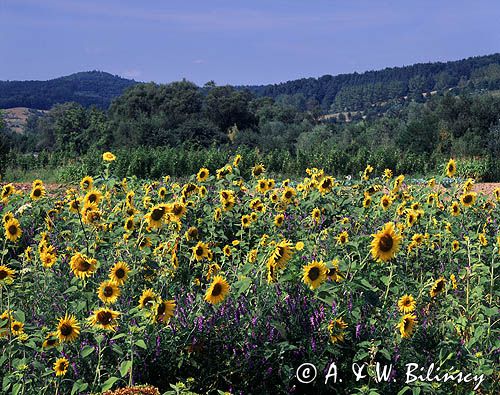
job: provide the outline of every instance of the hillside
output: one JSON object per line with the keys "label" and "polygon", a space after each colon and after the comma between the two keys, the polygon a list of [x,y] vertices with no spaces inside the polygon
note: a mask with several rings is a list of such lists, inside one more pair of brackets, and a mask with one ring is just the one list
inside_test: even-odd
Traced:
{"label": "hillside", "polygon": [[86,107],[94,105],[100,108],[106,109],[109,105],[112,99],[122,94],[126,88],[127,88],[137,83],[135,81],[122,78],[108,73],[97,71],[82,72],[59,78],[46,81],[0,81],[0,109],[19,107],[35,108],[41,110],[49,110],[54,104],[74,101]]}
{"label": "hillside", "polygon": [[[407,100],[424,101],[427,96],[452,90],[456,92],[473,92],[494,91],[500,89],[500,53],[491,55],[474,57],[456,61],[415,64],[410,66],[386,68],[382,70],[336,75],[325,75],[319,78],[306,78],[275,84],[255,86],[240,86],[236,89],[248,90],[258,97],[269,97],[283,101],[301,110],[319,105],[323,113],[362,112],[371,111],[382,112],[393,104]],[[129,87],[134,85],[138,82],[98,71],[78,73],[47,81],[0,81],[0,109],[23,107],[45,110],[50,109],[54,104],[74,101],[86,107],[94,105],[102,109],[107,109],[113,99],[119,96]],[[202,87],[202,92],[206,93],[208,89]]]}
{"label": "hillside", "polygon": [[376,105],[385,105],[392,100],[404,100],[409,97],[419,101],[423,100],[423,95],[429,95],[433,92],[445,92],[451,89],[467,92],[489,90],[495,90],[500,88],[500,54],[474,57],[456,61],[415,64],[410,66],[386,68],[382,70],[345,74],[335,76],[325,75],[319,78],[305,78],[277,84],[244,87],[259,96],[277,98],[285,96],[285,99],[294,103],[300,103],[304,106],[314,103],[319,104],[324,112],[355,111],[366,110]]}

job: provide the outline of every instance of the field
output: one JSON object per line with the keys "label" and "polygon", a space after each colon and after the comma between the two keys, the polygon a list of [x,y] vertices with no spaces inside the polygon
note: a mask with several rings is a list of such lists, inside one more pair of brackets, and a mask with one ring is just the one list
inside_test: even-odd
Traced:
{"label": "field", "polygon": [[0,198],[0,214],[3,226],[0,238],[0,384],[4,394],[90,394],[138,384],[152,384],[164,394],[212,393],[293,394],[351,393],[360,394],[494,394],[499,392],[500,328],[498,276],[500,257],[500,189],[496,184],[474,185],[474,180],[458,180],[455,161],[443,164],[443,175],[415,184],[387,169],[378,175],[369,164],[357,178],[339,180],[317,168],[309,168],[303,178],[273,179],[259,162],[244,170],[239,155],[221,168],[203,168],[181,182],[166,176],[156,180],[114,177],[115,155],[103,153],[103,174],[72,181],[66,186],[51,187],[36,179],[31,186],[3,183]]}

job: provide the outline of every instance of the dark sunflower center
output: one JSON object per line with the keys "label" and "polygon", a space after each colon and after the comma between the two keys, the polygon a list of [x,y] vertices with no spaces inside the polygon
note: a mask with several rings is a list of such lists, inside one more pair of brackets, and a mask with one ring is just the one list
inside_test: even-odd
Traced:
{"label": "dark sunflower center", "polygon": [[470,195],[466,195],[463,200],[465,204],[466,203],[471,203],[472,201],[472,196]]}
{"label": "dark sunflower center", "polygon": [[71,205],[73,209],[78,209],[78,205],[79,206],[77,201],[73,201]]}
{"label": "dark sunflower center", "polygon": [[404,322],[404,329],[405,331],[409,330],[409,329],[411,326],[411,320],[409,319],[405,319]]}
{"label": "dark sunflower center", "polygon": [[78,260],[77,270],[81,272],[86,272],[90,269],[91,265],[88,261],[82,258]]}
{"label": "dark sunflower center", "polygon": [[155,221],[159,221],[163,216],[164,212],[162,209],[154,209],[151,214],[151,218]]}
{"label": "dark sunflower center", "polygon": [[444,282],[442,281],[441,281],[437,283],[435,289],[436,292],[441,292],[443,290],[444,286]]}
{"label": "dark sunflower center", "polygon": [[61,334],[66,337],[71,335],[73,332],[73,327],[70,325],[65,323],[65,324],[62,325],[60,329]]}
{"label": "dark sunflower center", "polygon": [[320,272],[319,268],[315,267],[314,267],[309,270],[308,276],[312,282],[318,279],[320,274]]}
{"label": "dark sunflower center", "polygon": [[18,324],[14,324],[12,328],[14,331],[19,331],[20,329],[20,325]]}
{"label": "dark sunflower center", "polygon": [[379,245],[380,250],[384,252],[389,252],[392,248],[394,243],[392,238],[390,235],[386,234],[387,235],[384,235],[380,238]]}
{"label": "dark sunflower center", "polygon": [[41,195],[41,189],[38,188],[33,191],[33,195],[36,197],[40,197]]}
{"label": "dark sunflower center", "polygon": [[165,314],[166,308],[165,303],[163,303],[159,305],[157,309],[157,313],[158,315],[162,315]]}
{"label": "dark sunflower center", "polygon": [[8,277],[8,275],[7,271],[3,270],[0,270],[0,280],[3,280]]}
{"label": "dark sunflower center", "polygon": [[98,311],[97,318],[98,322],[103,325],[107,325],[111,323],[112,319],[112,315],[110,312],[106,311],[100,311],[99,313]]}
{"label": "dark sunflower center", "polygon": [[126,225],[127,229],[131,229],[133,226],[133,222],[132,220],[128,220]]}
{"label": "dark sunflower center", "polygon": [[89,202],[93,203],[97,201],[97,195],[95,194],[91,194],[89,197]]}
{"label": "dark sunflower center", "polygon": [[16,235],[18,229],[16,225],[10,225],[8,228],[8,233],[12,235]]}
{"label": "dark sunflower center", "polygon": [[331,181],[328,179],[326,179],[323,183],[323,188],[329,188],[331,185]]}
{"label": "dark sunflower center", "polygon": [[46,342],[46,343],[48,346],[52,346],[56,344],[56,339],[50,338],[52,339],[48,339]]}
{"label": "dark sunflower center", "polygon": [[119,279],[121,279],[125,277],[125,270],[121,268],[120,268],[115,271],[115,276]]}
{"label": "dark sunflower center", "polygon": [[204,251],[203,247],[200,246],[196,248],[195,254],[198,256],[202,256],[204,252]]}
{"label": "dark sunflower center", "polygon": [[217,283],[213,288],[212,292],[212,296],[217,297],[215,296],[219,296],[222,292],[222,288],[221,284]]}
{"label": "dark sunflower center", "polygon": [[174,215],[178,216],[179,215],[182,213],[182,206],[177,204],[175,204],[173,208],[173,211]]}
{"label": "dark sunflower center", "polygon": [[104,289],[103,293],[105,297],[109,297],[113,296],[114,292],[114,289],[110,286],[106,286]]}
{"label": "dark sunflower center", "polygon": [[329,269],[328,270],[327,275],[331,277],[331,276],[335,276],[337,273],[337,269],[335,268],[331,268]]}
{"label": "dark sunflower center", "polygon": [[149,296],[148,296],[144,298],[143,303],[145,305],[146,305],[154,300],[153,299],[153,298]]}
{"label": "dark sunflower center", "polygon": [[285,194],[285,198],[288,199],[290,199],[292,195],[293,194],[289,191],[288,190]]}
{"label": "dark sunflower center", "polygon": [[405,299],[404,304],[403,302],[404,306],[408,307],[409,305],[410,307],[410,300],[409,299]]}

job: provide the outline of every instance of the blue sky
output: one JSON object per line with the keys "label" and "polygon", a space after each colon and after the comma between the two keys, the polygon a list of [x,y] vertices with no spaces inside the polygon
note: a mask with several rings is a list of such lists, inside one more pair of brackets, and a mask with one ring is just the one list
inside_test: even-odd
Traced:
{"label": "blue sky", "polygon": [[347,0],[343,1],[311,0],[141,0],[0,0],[0,80],[49,79],[80,71],[97,69],[142,81],[168,82],[185,78],[201,85],[210,80],[220,84],[256,84],[280,82],[298,78],[363,71],[430,61],[444,61],[500,52],[500,1],[496,0],[398,0]]}

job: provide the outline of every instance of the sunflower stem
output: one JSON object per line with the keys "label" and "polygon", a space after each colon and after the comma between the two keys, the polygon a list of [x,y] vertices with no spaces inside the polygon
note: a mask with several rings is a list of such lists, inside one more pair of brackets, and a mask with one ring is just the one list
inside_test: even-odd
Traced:
{"label": "sunflower stem", "polygon": [[393,260],[391,260],[390,268],[390,272],[388,281],[385,294],[384,297],[384,305],[385,305],[388,295],[390,286],[392,281],[393,276],[394,268]]}

